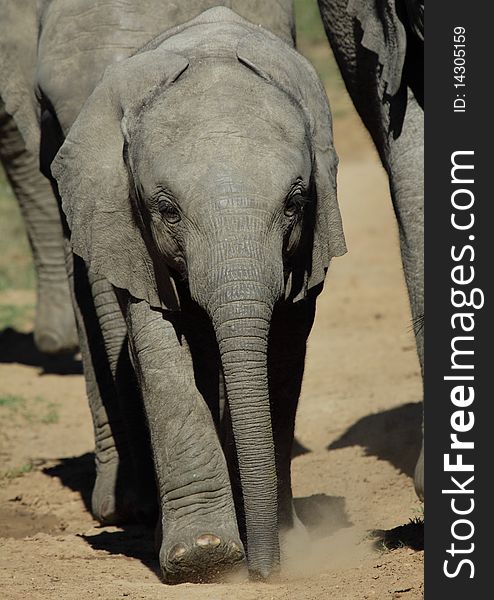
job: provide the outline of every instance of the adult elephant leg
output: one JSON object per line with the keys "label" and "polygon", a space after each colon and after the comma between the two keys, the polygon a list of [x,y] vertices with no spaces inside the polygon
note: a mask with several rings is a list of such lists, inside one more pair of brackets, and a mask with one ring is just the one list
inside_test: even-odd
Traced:
{"label": "adult elephant leg", "polygon": [[209,580],[243,560],[244,555],[239,536],[227,468],[211,413],[195,382],[194,367],[187,342],[180,332],[180,323],[175,319],[165,319],[159,311],[153,311],[146,302],[130,299],[127,304],[127,322],[129,341],[147,416],[161,504],[163,541],[160,552],[160,563],[164,579],[169,582]]}
{"label": "adult elephant leg", "polygon": [[69,281],[73,284],[75,313],[77,318],[88,398],[94,426],[95,446],[96,479],[92,495],[92,513],[99,521],[106,524],[123,523],[136,517],[148,519],[155,513],[155,494],[154,479],[146,429],[132,367],[128,358],[126,328],[113,288],[103,277],[88,274],[83,260],[73,254],[68,250]]}
{"label": "adult elephant leg", "polygon": [[[402,260],[409,296],[418,354],[422,375],[424,367],[423,357],[424,349],[424,179],[424,112],[416,101],[411,91],[409,91],[407,108],[402,133],[396,140],[391,140],[385,156],[385,166],[388,172],[393,203],[399,227],[400,243]],[[415,485],[418,496],[422,498],[424,494],[423,467],[423,443],[415,474]]]}
{"label": "adult elephant leg", "polygon": [[307,299],[294,304],[280,303],[274,311],[269,340],[268,363],[270,398],[278,482],[278,517],[281,539],[281,549],[283,554],[292,551],[289,535],[293,531],[297,534],[304,529],[294,510],[291,481],[291,461],[296,412],[303,378],[307,339],[314,320],[316,298],[312,293]]}
{"label": "adult elephant leg", "polygon": [[[417,72],[417,67],[423,59],[423,55],[415,54],[419,48],[416,43],[409,44],[400,90],[394,98],[383,98],[382,68],[375,53],[368,50],[362,46],[362,28],[358,20],[350,16],[347,10],[348,0],[318,0],[321,15],[327,35],[348,91],[357,110],[373,139],[378,152],[389,177],[391,193],[399,227],[402,258],[416,336],[417,348],[421,369],[423,374],[423,204],[423,111],[408,88],[407,83],[420,92],[422,79]],[[415,472],[415,484],[418,495],[423,498],[423,446]],[[403,124],[401,119],[406,99],[407,104]],[[387,42],[383,39],[383,47]]]}
{"label": "adult elephant leg", "polygon": [[34,333],[34,339],[37,346],[42,352],[53,354],[76,351],[78,344],[77,333],[68,284],[64,256],[62,228],[56,199],[50,183],[40,172],[38,161],[25,148],[23,140],[12,117],[6,113],[0,100],[0,159],[4,166],[7,176],[20,207],[26,227],[33,255],[37,278],[37,306]]}

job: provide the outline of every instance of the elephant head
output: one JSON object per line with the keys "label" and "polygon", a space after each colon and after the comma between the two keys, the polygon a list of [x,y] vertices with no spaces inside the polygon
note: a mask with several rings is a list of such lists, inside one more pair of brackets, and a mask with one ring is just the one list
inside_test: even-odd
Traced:
{"label": "elephant head", "polygon": [[277,521],[277,483],[268,391],[267,352],[271,314],[277,300],[296,301],[322,282],[331,257],[343,254],[345,247],[336,196],[336,157],[332,143],[331,119],[325,93],[312,67],[295,51],[273,35],[245,21],[227,9],[212,9],[130,59],[110,67],[77,119],[52,166],[72,234],[73,248],[91,268],[106,276],[112,284],[162,310],[180,309],[173,278],[179,276],[188,284],[193,299],[210,314],[219,346],[238,459],[245,508],[249,569],[265,577],[279,561]]}

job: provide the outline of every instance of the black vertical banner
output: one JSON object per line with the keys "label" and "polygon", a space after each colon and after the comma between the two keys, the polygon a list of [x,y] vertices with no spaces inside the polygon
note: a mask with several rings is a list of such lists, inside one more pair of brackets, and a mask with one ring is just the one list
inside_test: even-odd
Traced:
{"label": "black vertical banner", "polygon": [[494,521],[494,384],[494,306],[493,302],[494,258],[494,153],[491,140],[493,132],[491,43],[494,39],[494,30],[487,5],[449,0],[445,2],[428,2],[426,6],[425,39],[425,258],[425,477],[425,596],[427,600],[492,597]]}

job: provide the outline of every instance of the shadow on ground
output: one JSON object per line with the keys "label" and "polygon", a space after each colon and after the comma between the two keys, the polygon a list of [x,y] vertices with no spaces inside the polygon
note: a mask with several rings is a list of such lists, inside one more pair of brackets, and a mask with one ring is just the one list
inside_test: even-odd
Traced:
{"label": "shadow on ground", "polygon": [[25,333],[19,332],[11,328],[8,328],[0,332],[0,363],[18,363],[41,368],[43,374],[71,375],[76,374],[82,374],[82,366],[81,361],[76,359],[74,355],[49,356],[42,353],[36,348],[32,333]]}
{"label": "shadow on ground", "polygon": [[370,536],[375,539],[374,545],[376,549],[381,551],[386,550],[392,550],[403,547],[407,547],[417,551],[424,550],[424,520],[418,519],[411,519],[409,523],[390,530],[376,530],[371,532]]}
{"label": "shadow on ground", "polygon": [[295,437],[293,441],[291,457],[293,459],[297,457],[311,452],[308,448],[301,444],[296,437]]}
{"label": "shadow on ground", "polygon": [[[131,524],[109,530],[103,527],[101,532],[90,534],[82,534],[81,537],[93,548],[97,550],[103,550],[113,555],[122,555],[139,560],[154,573],[159,574],[158,554],[155,550],[154,537],[154,529],[140,524]],[[57,465],[43,469],[43,473],[60,480],[63,485],[80,494],[87,511],[91,512],[91,496],[95,478],[94,453],[87,453],[81,456],[61,459]]]}
{"label": "shadow on ground", "polygon": [[344,497],[333,497],[322,494],[311,495],[313,496],[294,498],[294,504],[297,515],[307,529],[312,539],[317,539],[330,536],[340,529],[348,527],[352,525],[347,516]]}
{"label": "shadow on ground", "polygon": [[[64,526],[59,517],[50,513],[38,514],[24,505],[22,501],[22,495],[9,498],[8,504],[0,506],[0,538],[6,537],[19,539],[41,533],[57,534],[64,530]],[[42,472],[47,475],[58,478],[67,487],[79,493],[86,507],[89,511],[91,495],[95,477],[94,454],[88,453],[79,457],[63,459],[55,466],[42,468]]]}
{"label": "shadow on ground", "polygon": [[86,510],[90,512],[91,508],[91,495],[95,480],[95,474],[94,453],[86,453],[80,456],[60,459],[59,463],[52,467],[47,467],[43,469],[43,473],[52,477],[59,479],[64,486],[80,494]]}
{"label": "shadow on ground", "polygon": [[[158,576],[160,576],[160,569],[158,559],[159,550],[156,546],[154,530],[141,525],[127,525],[115,531],[105,531],[89,535],[84,533],[83,538],[92,548],[137,559]],[[341,497],[330,497],[322,494],[294,499],[296,511],[300,519],[307,528],[312,539],[318,539],[326,537],[345,527],[351,526],[345,511],[345,499]]]}
{"label": "shadow on ground", "polygon": [[408,403],[395,408],[378,413],[365,416],[352,425],[342,436],[330,444],[327,449],[332,450],[355,446],[362,446],[368,456],[375,456],[390,463],[396,468],[412,478],[420,451],[421,443],[422,403],[417,403]]}
{"label": "shadow on ground", "polygon": [[113,555],[123,555],[140,561],[144,565],[158,576],[160,576],[160,570],[158,558],[158,554],[159,550],[155,548],[155,540],[154,529],[140,525],[126,525],[115,531],[103,531],[99,533],[91,534],[84,534],[80,536],[95,550],[103,550]]}
{"label": "shadow on ground", "polygon": [[[159,575],[158,552],[155,547],[155,538],[154,529],[141,524],[133,524],[115,528],[105,528],[100,532],[92,534],[85,534],[81,536],[92,548],[105,551],[111,554],[122,555],[139,560],[154,573]],[[314,540],[332,535],[338,530],[352,525],[347,516],[344,497],[331,497],[324,494],[311,495],[313,496],[294,498],[296,513]],[[67,458],[61,459],[57,465],[43,469],[43,473],[51,477],[58,478],[63,485],[74,491],[79,493],[88,512],[91,508],[91,494],[95,479],[94,453],[87,453],[78,457]]]}

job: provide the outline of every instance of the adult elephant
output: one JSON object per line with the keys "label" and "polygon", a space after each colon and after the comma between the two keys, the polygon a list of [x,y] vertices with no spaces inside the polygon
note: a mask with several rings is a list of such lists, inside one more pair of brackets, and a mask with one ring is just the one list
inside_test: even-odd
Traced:
{"label": "adult elephant", "polygon": [[38,156],[27,150],[23,134],[29,136],[29,131],[20,132],[18,123],[25,124],[36,119],[33,113],[35,109],[33,81],[35,69],[35,44],[37,36],[36,0],[21,0],[17,2],[0,1],[0,160],[21,210],[32,251],[37,278],[37,306],[34,330],[34,340],[40,351],[51,354],[76,351],[77,345],[77,335],[65,264],[62,229],[57,201],[49,182],[40,172]]}
{"label": "adult elephant", "polygon": [[[371,135],[389,179],[391,195],[398,222],[403,266],[409,295],[419,360],[423,375],[424,255],[423,187],[424,171],[423,9],[423,0],[318,0],[321,15],[327,35],[348,91],[359,114]],[[415,488],[420,498],[424,497],[423,444],[415,472]]]}
{"label": "adult elephant", "polygon": [[[345,251],[335,189],[337,160],[332,143],[331,119],[325,93],[312,67],[294,50],[291,2],[229,2],[245,19],[228,8],[216,7],[170,30],[212,3],[141,2],[137,12],[132,2],[54,0],[43,5],[38,52],[37,83],[42,113],[40,134],[30,139],[56,178],[67,221],[64,225],[75,255],[68,253],[88,391],[95,429],[97,477],[92,499],[93,514],[104,523],[124,521],[133,513],[152,513],[155,471],[159,497],[162,571],[166,581],[206,580],[242,561],[245,551],[251,574],[265,578],[279,567],[280,537],[296,524],[291,495],[290,458],[296,409],[303,372],[306,340],[313,321],[316,298],[331,258]],[[227,412],[222,420],[219,407],[221,381],[226,388]]]}

